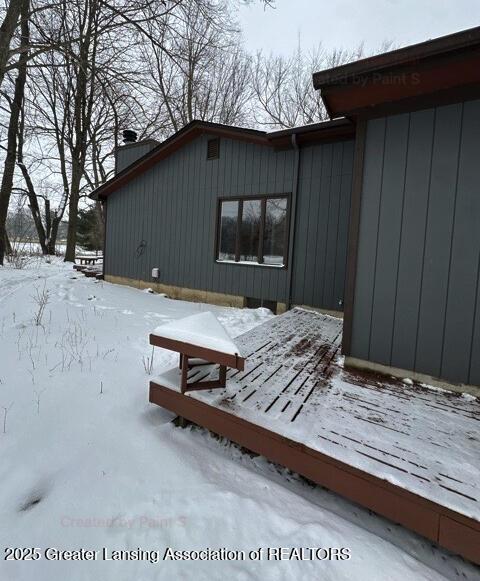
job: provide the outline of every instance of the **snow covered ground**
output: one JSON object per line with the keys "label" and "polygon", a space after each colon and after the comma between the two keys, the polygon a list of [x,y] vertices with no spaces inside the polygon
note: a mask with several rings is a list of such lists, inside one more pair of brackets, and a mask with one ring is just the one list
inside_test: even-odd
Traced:
{"label": "snow covered ground", "polygon": [[[0,550],[0,580],[12,581],[205,579],[340,580],[397,580],[480,579],[478,569],[434,547],[423,539],[374,515],[259,458],[252,458],[200,429],[175,429],[169,413],[148,403],[148,372],[154,376],[177,361],[175,354],[156,349],[152,366],[148,333],[163,323],[206,310],[213,311],[233,337],[269,318],[267,310],[236,310],[170,300],[160,296],[83,277],[59,261],[48,264],[39,259],[23,271],[0,267]],[[267,560],[267,547],[326,547],[351,549],[349,560]],[[166,548],[177,550],[225,549],[245,551],[246,561],[163,561]],[[97,561],[47,561],[44,555],[47,548],[66,550],[89,549],[99,551]],[[159,554],[160,562],[103,560],[103,546],[110,558],[113,550],[150,551],[151,561]],[[4,547],[39,547],[41,558],[36,561],[4,561]],[[249,560],[248,552],[264,548],[262,561]]]}

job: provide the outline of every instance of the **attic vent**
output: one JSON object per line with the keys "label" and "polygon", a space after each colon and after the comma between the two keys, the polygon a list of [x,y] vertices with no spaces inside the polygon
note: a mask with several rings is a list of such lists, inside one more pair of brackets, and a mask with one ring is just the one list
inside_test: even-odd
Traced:
{"label": "attic vent", "polygon": [[207,143],[207,159],[209,160],[214,159],[218,159],[219,157],[219,145],[220,141],[217,137],[213,139],[209,139]]}

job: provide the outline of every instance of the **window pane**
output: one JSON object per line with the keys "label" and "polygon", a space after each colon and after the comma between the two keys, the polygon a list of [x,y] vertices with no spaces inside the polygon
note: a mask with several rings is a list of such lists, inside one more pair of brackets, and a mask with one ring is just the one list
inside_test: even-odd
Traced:
{"label": "window pane", "polygon": [[268,199],[266,203],[266,209],[263,250],[264,254],[264,264],[275,265],[283,265],[284,261],[287,213],[287,200],[284,198],[280,199]]}
{"label": "window pane", "polygon": [[261,215],[261,200],[244,200],[240,234],[240,260],[245,261],[258,262],[259,239]]}
{"label": "window pane", "polygon": [[237,228],[238,208],[238,201],[225,201],[221,203],[221,207],[219,253],[218,260],[235,260],[235,249]]}

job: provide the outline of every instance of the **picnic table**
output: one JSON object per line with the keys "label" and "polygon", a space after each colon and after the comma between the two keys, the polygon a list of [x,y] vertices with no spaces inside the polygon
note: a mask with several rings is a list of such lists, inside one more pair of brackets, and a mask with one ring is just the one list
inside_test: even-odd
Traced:
{"label": "picnic table", "polygon": [[[182,395],[187,391],[219,388],[225,388],[227,367],[236,369],[240,371],[244,369],[245,359],[241,356],[238,348],[217,319],[211,312],[205,312],[183,318],[161,326],[155,329],[150,335],[150,345],[161,347],[179,353],[180,357],[181,381],[180,386]],[[194,365],[219,365],[219,380],[188,382],[189,364]]]}
{"label": "picnic table", "polygon": [[81,255],[76,257],[77,260],[80,261],[80,265],[88,265],[92,264],[95,265],[97,261],[103,260],[103,255]]}

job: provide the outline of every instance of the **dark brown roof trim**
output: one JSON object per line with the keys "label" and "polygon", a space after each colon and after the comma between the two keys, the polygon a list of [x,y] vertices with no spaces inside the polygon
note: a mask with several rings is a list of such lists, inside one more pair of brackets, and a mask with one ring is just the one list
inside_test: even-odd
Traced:
{"label": "dark brown roof trim", "polygon": [[161,143],[92,192],[89,196],[93,199],[105,199],[110,194],[130,181],[140,174],[152,167],[162,159],[168,156],[188,142],[203,134],[211,134],[217,136],[250,142],[277,148],[292,147],[291,134],[301,136],[299,143],[311,141],[341,139],[353,137],[355,129],[352,123],[344,119],[315,124],[269,133],[262,131],[202,121],[193,121],[176,133]]}
{"label": "dark brown roof trim", "polygon": [[345,118],[341,118],[328,121],[267,133],[267,137],[271,145],[277,148],[287,148],[292,146],[292,136],[295,135],[297,143],[301,145],[323,141],[333,141],[338,140],[353,139],[355,135],[355,125],[349,120]]}
{"label": "dark brown roof trim", "polygon": [[358,76],[364,75],[408,64],[454,51],[461,50],[480,44],[480,26],[470,29],[405,47],[322,71],[313,74],[313,83],[316,90],[330,85],[347,82]]}
{"label": "dark brown roof trim", "polygon": [[347,126],[351,128],[352,124],[349,120],[342,118],[343,119],[329,120],[317,123],[270,132],[267,135],[270,140],[273,140],[279,137],[295,135],[304,135],[310,133]]}

